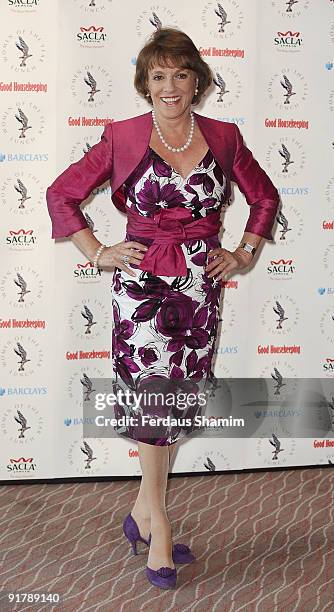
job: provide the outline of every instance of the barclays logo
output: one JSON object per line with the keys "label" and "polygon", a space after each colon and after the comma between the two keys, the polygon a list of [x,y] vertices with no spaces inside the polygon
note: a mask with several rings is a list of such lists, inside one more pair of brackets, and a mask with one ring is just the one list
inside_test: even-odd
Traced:
{"label": "barclays logo", "polygon": [[92,194],[95,195],[111,195],[111,187],[109,186],[101,187],[101,186],[92,190]]}
{"label": "barclays logo", "polygon": [[215,349],[214,348],[214,353],[218,355],[221,354],[237,354],[238,352],[238,346],[222,346],[224,347],[219,347]]}
{"label": "barclays logo", "polygon": [[11,396],[33,395],[34,396],[43,396],[47,394],[48,392],[46,387],[9,387],[7,390],[7,394]]}
{"label": "barclays logo", "polygon": [[278,187],[278,189],[279,195],[284,196],[306,196],[310,194],[310,188],[307,186],[284,186],[282,187]]}
{"label": "barclays logo", "polygon": [[302,416],[302,412],[292,409],[287,409],[279,408],[281,409],[258,410],[254,411],[254,415],[256,419],[264,417],[275,418],[294,418]]}
{"label": "barclays logo", "polygon": [[334,287],[327,287],[327,289],[323,287],[319,287],[321,288],[318,288],[318,292],[321,296],[326,294],[329,295],[334,295]]}
{"label": "barclays logo", "polygon": [[216,119],[223,122],[234,123],[239,126],[241,126],[245,125],[246,121],[245,117],[237,117],[223,116],[225,117],[218,116],[220,117],[216,117]]}
{"label": "barclays logo", "polygon": [[66,427],[78,425],[94,425],[95,423],[95,417],[83,417],[85,418],[79,417],[74,417],[73,419],[71,418],[65,418],[64,420],[64,424]]}
{"label": "barclays logo", "polygon": [[[48,153],[7,153],[7,161],[10,162],[15,161],[13,162],[37,161],[41,162],[44,161],[48,161]],[[0,162],[4,162],[6,159],[6,154],[0,153]]]}

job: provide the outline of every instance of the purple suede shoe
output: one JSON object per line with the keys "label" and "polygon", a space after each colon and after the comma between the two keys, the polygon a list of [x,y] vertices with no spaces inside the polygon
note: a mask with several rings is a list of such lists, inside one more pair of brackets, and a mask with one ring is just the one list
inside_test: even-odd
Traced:
{"label": "purple suede shoe", "polygon": [[[146,541],[140,534],[138,526],[136,522],[132,516],[130,512],[124,520],[123,525],[123,530],[124,534],[130,542],[132,546],[133,554],[136,555],[138,554],[137,549],[137,542],[140,541],[144,543],[149,547],[151,539],[151,533]],[[173,545],[172,556],[174,564],[187,564],[192,562],[196,560],[196,558],[191,552],[190,548],[184,544],[178,543]]]}
{"label": "purple suede shoe", "polygon": [[175,564],[187,564],[191,563],[196,560],[196,558],[193,554],[188,546],[184,544],[180,543],[177,543],[173,545],[172,557]]}
{"label": "purple suede shoe", "polygon": [[149,540],[145,540],[140,534],[139,529],[136,522],[131,515],[130,512],[126,517],[123,522],[123,530],[124,534],[130,542],[132,546],[132,550],[134,555],[138,555],[137,548],[137,542],[140,541],[144,543],[149,546],[150,542],[150,536]]}
{"label": "purple suede shoe", "polygon": [[172,588],[176,586],[177,576],[177,572],[176,568],[162,567],[157,570],[154,570],[146,566],[146,574],[148,579],[153,585],[163,589]]}

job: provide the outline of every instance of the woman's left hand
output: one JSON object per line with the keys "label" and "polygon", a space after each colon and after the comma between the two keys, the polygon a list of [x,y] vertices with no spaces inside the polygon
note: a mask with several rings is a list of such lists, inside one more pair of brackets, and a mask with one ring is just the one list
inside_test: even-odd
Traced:
{"label": "woman's left hand", "polygon": [[218,248],[208,251],[208,259],[210,262],[205,269],[209,277],[216,276],[215,281],[223,278],[232,271],[238,271],[247,267],[251,262],[253,258],[253,255],[238,247],[235,251],[229,251],[224,248]]}

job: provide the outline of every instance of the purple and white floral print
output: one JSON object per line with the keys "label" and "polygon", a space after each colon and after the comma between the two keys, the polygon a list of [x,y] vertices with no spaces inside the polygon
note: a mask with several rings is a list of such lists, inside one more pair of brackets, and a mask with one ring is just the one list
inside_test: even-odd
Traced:
{"label": "purple and white floral print", "polygon": [[[135,265],[129,264],[137,274],[136,278],[116,267],[113,274],[112,293],[113,330],[112,335],[112,359],[113,377],[120,388],[138,390],[138,386],[157,377],[161,380],[177,382],[182,388],[189,383],[196,389],[211,375],[211,364],[217,335],[221,286],[220,282],[208,277],[205,271],[208,250],[221,246],[218,235],[206,238],[186,240],[181,246],[187,263],[187,276],[170,277],[153,275],[149,272],[142,271]],[[210,149],[200,163],[184,178],[148,146],[145,156],[124,185],[127,207],[133,208],[142,216],[151,216],[160,208],[168,208],[178,206],[189,208],[194,219],[198,219],[222,208],[226,198],[226,179]],[[165,428],[156,438],[149,437],[148,432],[130,427],[121,433],[127,437],[158,445],[168,445],[199,428],[186,426]],[[149,245],[154,240],[126,234],[126,240],[134,240]],[[131,408],[119,405],[117,415],[132,415]],[[168,414],[180,416],[177,408]],[[199,413],[194,408],[192,416]]]}

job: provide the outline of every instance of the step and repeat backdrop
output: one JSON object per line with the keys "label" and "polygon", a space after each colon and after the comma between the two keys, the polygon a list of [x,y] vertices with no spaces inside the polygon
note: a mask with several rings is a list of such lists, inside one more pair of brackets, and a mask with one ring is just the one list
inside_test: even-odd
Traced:
{"label": "step and repeat backdrop", "polygon": [[[175,473],[334,463],[332,425],[334,410],[334,2],[330,0],[189,0],[164,2],[107,0],[1,0],[0,81],[0,202],[1,206],[0,347],[0,480],[137,475],[141,474],[136,443],[123,438],[84,438],[83,392],[89,395],[93,379],[111,376],[111,272],[97,271],[69,239],[53,241],[44,192],[57,175],[88,152],[91,146],[99,141],[106,123],[144,113],[151,109],[135,92],[133,82],[137,53],[149,35],[162,26],[176,26],[189,34],[215,74],[214,83],[196,112],[238,125],[247,144],[280,191],[281,201],[272,242],[265,241],[250,271],[225,281],[213,372],[222,381],[233,378],[234,389],[238,389],[238,378],[253,378],[266,387],[269,402],[256,402],[256,391],[245,403],[253,424],[250,437],[221,438],[213,427],[181,443],[173,469]],[[107,183],[95,189],[81,207],[90,226],[101,243],[114,244],[124,239],[126,219],[110,202],[110,187]],[[224,211],[222,245],[231,250],[239,244],[249,213],[246,201],[234,185],[234,198]],[[289,401],[284,391],[294,379],[305,379],[304,388]],[[316,433],[299,437],[304,415]],[[87,316],[92,316],[95,323],[87,334]],[[318,405],[308,406],[309,397],[319,399]]]}

